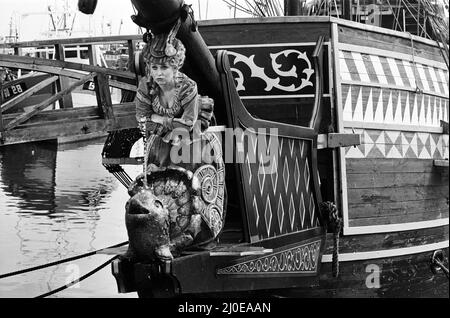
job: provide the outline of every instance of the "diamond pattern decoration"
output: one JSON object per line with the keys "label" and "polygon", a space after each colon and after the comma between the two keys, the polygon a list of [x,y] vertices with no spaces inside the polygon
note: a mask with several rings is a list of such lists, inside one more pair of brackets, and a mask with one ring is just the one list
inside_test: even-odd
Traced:
{"label": "diamond pattern decoration", "polygon": [[315,226],[314,225],[315,219],[316,221],[315,214],[315,205],[313,197],[311,194],[309,204],[310,217],[311,227]]}
{"label": "diamond pattern decoration", "polygon": [[284,231],[283,226],[284,219],[285,213],[284,207],[282,201],[283,203],[283,199],[281,195],[280,193],[278,201],[278,206],[277,210],[278,220],[279,224],[280,234],[283,234]]}
{"label": "diamond pattern decoration", "polygon": [[255,216],[255,221],[257,229],[259,226],[259,212],[258,205],[256,201],[256,197],[254,197],[253,202],[253,208]]}
{"label": "diamond pattern decoration", "polygon": [[283,148],[285,140],[284,138],[280,140],[279,141],[279,145],[278,156],[279,154],[280,158],[283,152]]}
{"label": "diamond pattern decoration", "polygon": [[295,161],[294,175],[295,185],[296,192],[297,194],[299,190],[300,180],[300,170],[298,160]]}
{"label": "diamond pattern decoration", "polygon": [[270,199],[270,197],[267,197],[265,209],[264,216],[265,223],[267,231],[267,236],[270,237],[271,224],[272,220],[272,209]]}
{"label": "diamond pattern decoration", "polygon": [[265,184],[266,174],[262,172],[266,171],[265,170],[264,167],[262,153],[259,158],[259,168],[257,172],[256,171],[258,178],[258,182],[261,194],[263,192]]}
{"label": "diamond pattern decoration", "polygon": [[[393,158],[438,159],[448,159],[448,135],[441,134],[412,132],[371,130],[359,130],[355,132],[363,135],[362,144],[357,147],[346,147],[346,158]],[[352,129],[345,129],[346,132],[352,132]],[[444,141],[447,140],[447,145]]]}
{"label": "diamond pattern decoration", "polygon": [[271,173],[270,176],[272,183],[274,186],[272,187],[274,192],[273,192],[275,196],[276,192],[278,179],[277,167],[278,163],[277,164],[278,158],[276,157],[274,157],[272,161],[271,167],[270,169]]}
{"label": "diamond pattern decoration", "polygon": [[249,173],[248,181],[251,186],[252,182],[251,184],[252,179],[252,170],[251,172],[250,162],[249,158],[248,153],[247,153],[245,161],[247,165],[248,169],[248,175]]}
{"label": "diamond pattern decoration", "polygon": [[289,180],[290,176],[289,167],[288,161],[286,156],[285,158],[283,172],[282,178],[283,176],[284,185],[286,193],[287,193],[288,189]]}
{"label": "diamond pattern decoration", "polygon": [[291,231],[294,230],[295,212],[295,207],[293,197],[293,196],[291,193],[289,204],[289,211],[288,209],[290,219],[290,223]]}
{"label": "diamond pattern decoration", "polygon": [[[252,241],[264,239],[298,231],[302,231],[317,226],[317,207],[313,194],[311,172],[311,164],[309,157],[312,144],[310,140],[292,139],[285,137],[278,137],[279,148],[274,155],[268,154],[272,161],[263,164],[264,156],[260,155],[256,163],[248,163],[252,156],[242,165],[243,172],[249,182],[244,184],[245,196],[251,198],[247,207],[253,211],[249,215],[249,233]],[[248,147],[252,148],[252,144],[248,143]],[[310,203],[312,197],[314,205]]]}
{"label": "diamond pattern decoration", "polygon": [[304,175],[305,184],[308,185],[310,184],[310,172],[309,168],[308,159],[306,159],[305,162],[305,167],[303,175]]}
{"label": "diamond pattern decoration", "polygon": [[305,194],[301,193],[300,200],[300,208],[299,210],[300,214],[301,226],[303,229],[305,216],[306,215],[305,206],[304,195]]}

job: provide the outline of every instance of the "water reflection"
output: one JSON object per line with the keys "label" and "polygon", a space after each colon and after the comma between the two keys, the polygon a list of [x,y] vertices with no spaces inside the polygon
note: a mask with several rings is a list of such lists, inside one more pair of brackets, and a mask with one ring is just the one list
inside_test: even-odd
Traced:
{"label": "water reflection", "polygon": [[[73,256],[121,242],[127,240],[124,222],[124,205],[128,197],[126,190],[101,164],[101,152],[104,140],[99,140],[94,143],[58,146],[55,142],[44,142],[0,147],[0,228],[0,273],[5,273]],[[18,296],[23,297],[34,296],[65,284],[68,276],[66,264],[17,277],[0,280],[0,297]],[[104,258],[94,257],[77,263],[82,268],[81,275],[99,265]],[[115,286],[111,285],[109,292],[111,296],[117,295]],[[97,296],[104,296],[105,290],[101,290]],[[82,288],[76,295],[83,296]],[[91,296],[98,291],[89,291]]]}

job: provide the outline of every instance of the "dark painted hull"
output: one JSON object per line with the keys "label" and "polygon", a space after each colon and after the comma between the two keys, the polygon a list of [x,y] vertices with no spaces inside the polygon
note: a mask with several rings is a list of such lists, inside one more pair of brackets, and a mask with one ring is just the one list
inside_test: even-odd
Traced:
{"label": "dark painted hull", "polygon": [[[4,95],[3,93],[4,98],[3,103],[7,102],[12,99],[19,95],[26,90],[32,87],[46,79],[52,77],[48,74],[31,74],[9,82],[4,83],[3,87]],[[23,112],[25,107],[36,105],[45,100],[51,97],[54,93],[54,89],[52,85],[49,85],[38,92],[27,98],[24,101],[20,102],[13,107],[4,112],[5,114],[12,113]]]}
{"label": "dark painted hull", "polygon": [[[205,42],[215,55],[221,86],[220,95],[215,87],[207,86],[199,79],[207,67],[195,68],[200,63],[211,66],[209,54],[205,54],[203,43],[185,29],[178,35],[190,52],[186,73],[198,82],[200,89],[206,87],[206,94],[215,98],[222,95],[225,102],[217,100],[218,121],[232,128],[279,128],[281,147],[276,174],[262,177],[250,166],[234,164],[237,174],[227,181],[227,186],[239,199],[234,202],[238,208],[227,214],[227,218],[241,219],[242,241],[250,245],[268,248],[268,241],[275,242],[273,255],[299,242],[289,231],[294,229],[300,233],[305,233],[304,223],[324,230],[313,205],[305,206],[303,196],[316,190],[311,187],[309,176],[316,178],[320,173],[321,193],[315,193],[317,201],[335,201],[343,216],[344,226],[339,249],[339,276],[332,276],[333,242],[329,237],[316,274],[299,279],[298,273],[287,272],[274,274],[269,271],[254,273],[252,258],[219,259],[203,252],[175,260],[164,267],[138,264],[115,270],[117,281],[131,279],[140,296],[196,295],[205,297],[274,295],[289,297],[449,297],[448,278],[441,272],[436,274],[431,271],[430,260],[435,251],[442,250],[448,256],[448,174],[436,167],[434,161],[448,159],[448,134],[440,130],[439,121],[448,117],[448,91],[444,90],[445,75],[439,83],[433,80],[445,73],[439,49],[430,41],[415,38],[415,48],[422,55],[411,58],[411,38],[401,34],[325,17],[290,17],[286,18],[233,20],[201,24],[200,31]],[[308,131],[309,114],[314,112],[314,96],[322,96],[322,121],[317,133],[326,135],[331,131],[343,134],[355,126],[365,129],[364,141],[360,147],[325,149],[315,157],[317,131]],[[320,35],[325,37],[325,65],[323,95],[316,93],[318,70],[312,71],[314,46]],[[424,69],[422,93],[408,79],[410,68]],[[221,49],[229,51],[229,65],[221,59]],[[305,159],[298,156],[305,149],[315,154]],[[317,158],[318,163],[309,174],[304,163],[315,163]],[[298,182],[306,175],[308,180],[300,193]],[[368,71],[362,74],[355,74],[363,62]],[[229,270],[226,278],[220,276],[227,265]],[[301,138],[314,141],[305,147]],[[266,268],[273,268],[268,256]],[[286,73],[295,68],[296,74]],[[284,54],[285,59],[276,59]],[[232,67],[236,81],[231,74]]]}
{"label": "dark painted hull", "polygon": [[[243,297],[259,296],[297,298],[413,298],[449,298],[449,281],[443,272],[433,274],[430,269],[430,263],[431,251],[417,254],[363,261],[341,262],[338,278],[333,277],[331,263],[322,264],[319,284],[304,288],[294,288],[243,293]],[[374,272],[366,272],[367,269],[371,269],[374,264],[380,267],[379,288],[370,283],[371,279],[369,275]],[[206,297],[235,297],[235,294],[215,294],[213,295],[202,295]],[[444,252],[448,255],[448,247]],[[368,279],[370,284],[365,284]]]}

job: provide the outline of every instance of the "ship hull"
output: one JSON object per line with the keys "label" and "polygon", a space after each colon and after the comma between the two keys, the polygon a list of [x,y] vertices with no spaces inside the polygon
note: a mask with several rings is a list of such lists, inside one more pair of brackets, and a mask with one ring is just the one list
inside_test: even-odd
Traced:
{"label": "ship hull", "polygon": [[[213,289],[207,288],[217,283],[218,274],[214,257],[203,256],[204,268],[211,269],[204,289],[192,273],[176,272],[177,265],[167,268],[167,274],[175,280],[175,293],[209,296],[222,295],[274,295],[290,297],[448,297],[448,279],[442,271],[432,272],[432,256],[438,252],[448,256],[448,210],[449,206],[448,171],[448,116],[449,112],[448,71],[436,42],[403,33],[327,17],[285,17],[269,19],[241,19],[200,23],[199,30],[206,44],[214,55],[227,50],[239,101],[229,101],[228,120],[219,118],[219,122],[227,122],[231,126],[247,121],[242,127],[261,122],[303,127],[307,126],[315,106],[315,78],[312,54],[319,36],[325,36],[322,107],[322,118],[318,133],[326,137],[330,132],[346,135],[359,135],[361,142],[352,146],[334,146],[311,144],[311,151],[317,151],[317,166],[312,174],[305,173],[306,160],[299,155],[304,149],[301,142],[282,139],[290,134],[282,135],[280,153],[287,157],[279,161],[277,175],[258,176],[256,171],[241,165],[241,173],[233,177],[233,170],[227,170],[227,185],[232,203],[244,212],[229,210],[224,231],[231,230],[239,234],[231,243],[242,243],[265,247],[268,241],[277,241],[277,250],[290,245],[288,230],[310,223],[317,227],[311,212],[302,200],[304,193],[298,192],[299,179],[319,173],[321,198],[336,203],[343,221],[338,250],[339,272],[335,268],[333,233],[329,233],[318,274],[295,285],[287,279],[282,287],[269,284],[271,276],[267,274],[266,284],[250,285],[245,280],[254,277],[254,273],[245,272],[228,276]],[[139,295],[148,296],[149,281],[138,279],[142,287]],[[195,70],[187,70],[188,75],[196,79]],[[240,200],[232,199],[243,188]],[[227,228],[227,224],[240,224],[236,228]],[[118,270],[116,278],[127,277]],[[248,288],[232,289],[242,283]],[[149,272],[140,266],[140,274]],[[239,110],[241,101],[246,111]],[[128,268],[128,275],[135,270]],[[232,270],[241,271],[244,266]],[[198,286],[190,289],[184,286]]]}

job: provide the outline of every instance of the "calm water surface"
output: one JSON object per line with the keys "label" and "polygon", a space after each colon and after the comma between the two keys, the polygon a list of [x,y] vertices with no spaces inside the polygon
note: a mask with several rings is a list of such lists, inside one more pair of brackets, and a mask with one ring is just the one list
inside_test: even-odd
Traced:
{"label": "calm water surface", "polygon": [[[59,145],[47,142],[0,147],[0,274],[35,266],[96,250],[126,241],[127,237],[124,219],[124,207],[128,197],[126,190],[101,164],[101,152],[103,145],[103,139],[83,144],[79,143]],[[112,256],[96,255],[87,258],[21,275],[0,280],[0,297],[34,297],[64,285],[78,274],[83,275],[107,261]],[[137,297],[136,293],[126,294],[119,294],[109,265],[78,285],[50,297]],[[139,172],[139,167],[133,166],[125,168],[133,178]]]}

